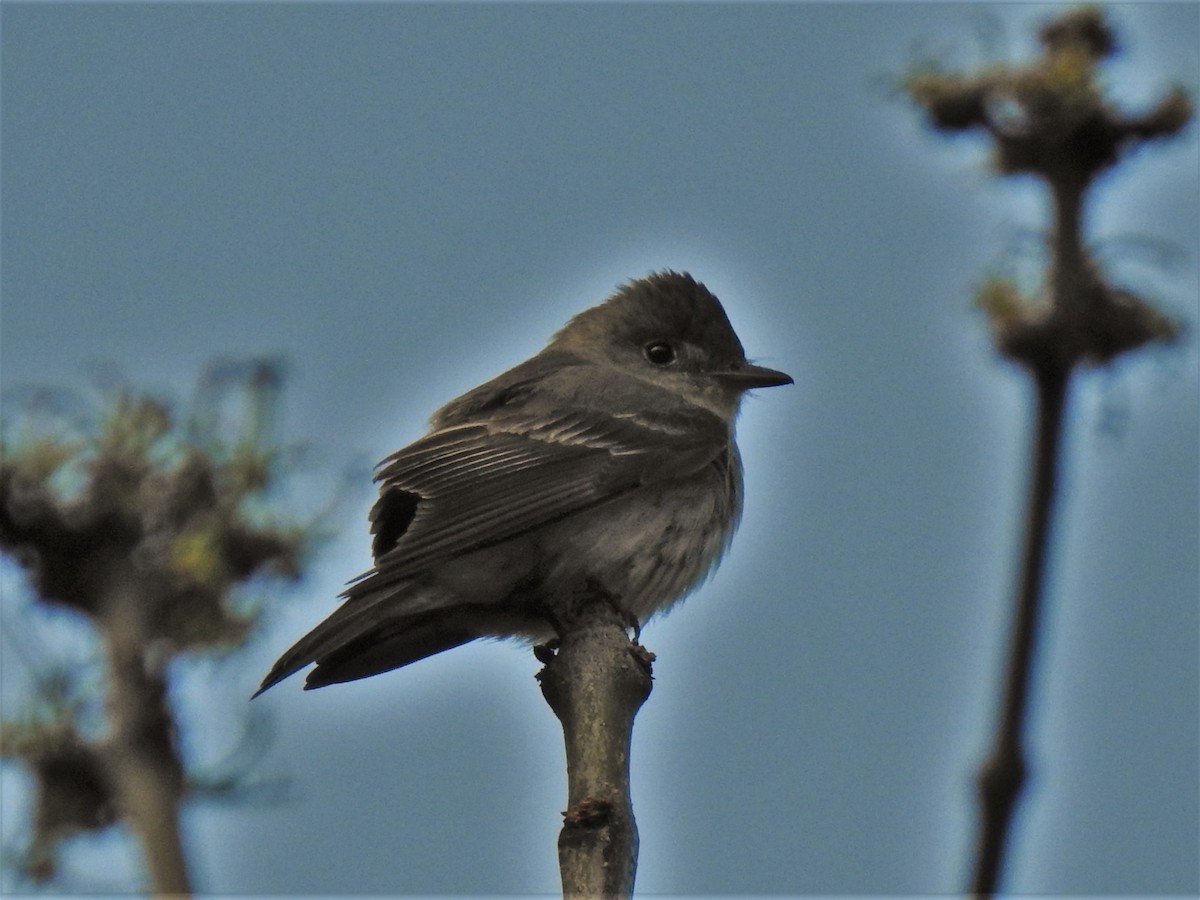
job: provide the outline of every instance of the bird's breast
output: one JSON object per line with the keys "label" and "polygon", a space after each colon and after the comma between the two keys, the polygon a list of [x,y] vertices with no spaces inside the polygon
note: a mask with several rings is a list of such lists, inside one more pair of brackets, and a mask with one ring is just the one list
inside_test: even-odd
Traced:
{"label": "bird's breast", "polygon": [[727,547],[740,514],[741,498],[740,468],[734,451],[689,477],[639,487],[612,500],[558,522],[545,533],[543,549],[548,563],[543,582],[550,596],[577,589],[583,578],[598,581],[625,611],[642,622],[681,599],[710,573]]}

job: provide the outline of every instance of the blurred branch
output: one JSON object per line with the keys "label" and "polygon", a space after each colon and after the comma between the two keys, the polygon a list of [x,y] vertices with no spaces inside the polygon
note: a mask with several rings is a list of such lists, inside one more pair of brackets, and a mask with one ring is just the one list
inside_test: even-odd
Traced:
{"label": "blurred branch", "polygon": [[991,752],[977,776],[983,809],[975,872],[971,889],[976,896],[993,894],[997,886],[1010,830],[1012,814],[1028,774],[1022,742],[1036,640],[1054,499],[1056,495],[1060,447],[1068,382],[1065,377],[1037,379],[1037,419],[1032,482],[1028,504],[1024,548],[1008,666],[1004,683],[1000,719]]}
{"label": "blurred branch", "polygon": [[[80,702],[32,705],[35,714],[6,725],[0,755],[23,762],[34,774],[38,800],[28,869],[36,882],[55,875],[54,847],[65,837],[125,820],[142,845],[152,891],[179,895],[191,891],[179,823],[179,809],[191,784],[179,752],[177,715],[170,705],[168,673],[172,661],[189,652],[242,646],[258,617],[234,606],[232,596],[259,573],[296,580],[312,528],[274,523],[264,508],[263,497],[283,473],[271,427],[281,379],[276,363],[259,360],[211,369],[203,375],[189,423],[180,427],[170,406],[123,389],[112,398],[97,426],[82,434],[33,428],[39,411],[31,408],[24,433],[15,441],[7,426],[0,458],[0,548],[20,563],[39,602],[81,613],[94,627],[106,661],[105,734],[94,738],[76,725]],[[231,424],[223,408],[240,391],[243,402]],[[79,775],[66,777],[67,766],[92,775],[83,791]]]}
{"label": "blurred branch", "polygon": [[174,717],[168,703],[164,658],[154,659],[146,652],[155,642],[144,589],[132,565],[112,565],[102,599],[104,612],[99,622],[108,656],[108,712],[110,732],[105,748],[106,769],[122,813],[141,842],[153,891],[157,894],[187,894],[191,892],[178,821],[183,789],[183,766],[178,749]]}
{"label": "blurred branch", "polygon": [[538,676],[545,698],[563,726],[568,778],[568,805],[557,845],[564,897],[632,897],[638,853],[638,834],[633,812],[629,784],[632,729],[635,716],[651,690],[651,663],[654,656],[628,637],[624,620],[603,590],[591,584],[580,593],[569,616],[559,615],[560,641],[556,653],[540,655],[546,664]]}
{"label": "blurred branch", "polygon": [[999,884],[1014,811],[1026,779],[1025,725],[1060,461],[1061,438],[1073,375],[1081,366],[1102,365],[1150,343],[1175,339],[1180,327],[1139,296],[1112,285],[1084,243],[1085,196],[1096,177],[1146,141],[1178,134],[1192,117],[1191,101],[1181,88],[1172,89],[1148,114],[1124,115],[1106,101],[1095,78],[1098,65],[1116,51],[1117,39],[1097,8],[1071,10],[1046,24],[1039,32],[1044,56],[1025,67],[993,66],[968,75],[925,70],[908,76],[905,86],[936,128],[945,131],[979,130],[991,137],[1000,174],[1031,174],[1045,181],[1053,202],[1054,221],[1048,239],[1050,268],[1041,297],[1025,297],[1012,282],[991,278],[979,293],[979,304],[989,316],[998,350],[1027,369],[1036,387],[1037,419],[1024,545],[1007,670],[993,747],[979,774],[981,821],[971,892],[981,896],[993,895]]}

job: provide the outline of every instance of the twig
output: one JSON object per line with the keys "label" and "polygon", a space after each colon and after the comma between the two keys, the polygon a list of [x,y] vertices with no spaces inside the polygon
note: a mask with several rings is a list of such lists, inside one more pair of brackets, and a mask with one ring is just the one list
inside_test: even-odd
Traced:
{"label": "twig", "polygon": [[1028,771],[1023,741],[1024,727],[1043,591],[1045,566],[1050,534],[1069,379],[1066,373],[1047,373],[1037,378],[1037,431],[1021,575],[1006,674],[1000,719],[991,753],[980,769],[978,779],[982,818],[971,889],[975,896],[989,896],[996,890],[1009,835],[1012,815]]}

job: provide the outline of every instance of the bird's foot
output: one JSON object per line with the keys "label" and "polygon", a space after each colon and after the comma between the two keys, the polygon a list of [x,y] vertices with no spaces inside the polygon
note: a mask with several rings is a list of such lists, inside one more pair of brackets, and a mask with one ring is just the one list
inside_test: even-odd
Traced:
{"label": "bird's foot", "polygon": [[544,665],[548,665],[556,656],[561,642],[556,638],[546,642],[534,645],[532,649],[536,659]]}

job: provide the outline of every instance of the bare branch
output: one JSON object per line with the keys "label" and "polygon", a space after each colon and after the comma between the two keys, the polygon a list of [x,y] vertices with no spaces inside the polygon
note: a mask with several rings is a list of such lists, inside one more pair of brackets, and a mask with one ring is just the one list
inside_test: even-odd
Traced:
{"label": "bare branch", "polygon": [[638,837],[629,788],[630,748],[634,718],[651,690],[651,663],[654,656],[628,637],[622,617],[603,591],[589,586],[578,596],[573,615],[564,619],[560,615],[561,643],[538,676],[545,698],[562,724],[566,749],[568,780],[568,804],[558,846],[564,896],[630,897],[633,891],[638,849]]}

